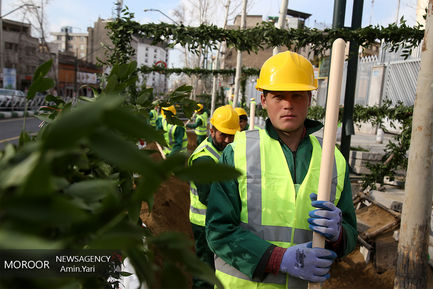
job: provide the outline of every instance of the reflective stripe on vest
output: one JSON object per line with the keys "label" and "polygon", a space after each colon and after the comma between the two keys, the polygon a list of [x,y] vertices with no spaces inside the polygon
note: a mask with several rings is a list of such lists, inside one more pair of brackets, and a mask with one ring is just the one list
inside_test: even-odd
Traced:
{"label": "reflective stripe on vest", "polygon": [[196,116],[196,120],[201,119],[201,125],[196,128],[195,129],[195,134],[198,135],[207,135],[207,113],[203,113]]}
{"label": "reflective stripe on vest", "polygon": [[[282,247],[289,247],[300,243],[304,243],[312,240],[312,232],[308,227],[308,212],[312,209],[309,194],[317,191],[321,157],[321,141],[310,135],[313,150],[308,171],[297,191],[295,187],[283,152],[279,141],[270,138],[265,130],[252,130],[235,134],[234,156],[235,167],[243,172],[242,176],[238,178],[240,196],[242,205],[240,226],[252,232],[261,238]],[[344,186],[344,180],[346,165],[345,160],[339,151],[335,149],[335,156],[331,194],[331,200],[337,204]],[[233,267],[227,264],[221,259],[215,261],[216,270],[225,274],[217,275],[224,284],[236,284],[236,279],[244,279],[253,281]],[[264,279],[263,283],[280,284],[284,288],[307,288],[307,282],[284,274],[279,274],[281,279],[272,281]],[[243,281],[239,281],[236,288],[242,288]],[[266,288],[263,284],[257,288]]]}
{"label": "reflective stripe on vest", "polygon": [[[163,151],[164,151],[165,154],[169,154],[172,150],[175,144],[175,136],[174,136],[177,125],[169,124],[165,118],[164,117],[161,121],[163,130],[165,131],[164,133],[164,137],[168,146],[169,147],[164,147]],[[187,138],[186,129],[184,132],[182,144],[182,148],[181,148],[180,152],[186,153],[187,151],[188,140]]]}
{"label": "reflective stripe on vest", "polygon": [[[194,182],[190,182],[190,210],[189,214],[190,222],[197,225],[201,226],[205,226],[205,219],[207,207],[202,203],[200,202],[199,197],[197,192],[197,188]],[[207,156],[212,158],[216,162],[217,162],[222,153],[217,150],[213,145],[213,144],[206,139],[199,147],[197,147],[190,157],[188,161],[188,165],[191,166],[194,160],[200,157]]]}

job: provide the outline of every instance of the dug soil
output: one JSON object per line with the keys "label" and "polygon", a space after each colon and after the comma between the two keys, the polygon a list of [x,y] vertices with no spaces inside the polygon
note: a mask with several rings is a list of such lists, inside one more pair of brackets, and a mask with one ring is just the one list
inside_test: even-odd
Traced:
{"label": "dug soil", "polygon": [[[183,233],[192,240],[193,238],[188,216],[189,212],[189,184],[172,177],[162,185],[155,196],[155,200],[152,212],[150,214],[146,205],[142,206],[141,218],[148,228],[156,235],[168,231],[174,231]],[[363,257],[358,248],[347,256],[336,261],[333,266],[331,272],[331,278],[323,284],[322,289],[373,289],[377,288],[382,289],[393,289],[395,269],[390,269],[381,274],[377,273],[372,263],[366,264]],[[429,283],[427,288],[433,288],[431,267],[428,267],[428,275]],[[192,146],[189,150],[193,149]]]}

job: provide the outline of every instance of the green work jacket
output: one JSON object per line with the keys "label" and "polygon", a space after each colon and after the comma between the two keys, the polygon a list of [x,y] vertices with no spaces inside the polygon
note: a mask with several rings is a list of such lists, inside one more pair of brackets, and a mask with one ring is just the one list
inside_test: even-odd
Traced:
{"label": "green work jacket", "polygon": [[156,122],[156,128],[164,131],[164,137],[168,146],[163,148],[166,155],[171,155],[177,152],[187,153],[187,149],[188,141],[186,131],[184,127],[168,123],[165,118],[159,117]]}
{"label": "green work jacket", "polygon": [[[209,246],[214,253],[226,263],[236,269],[249,278],[256,278],[263,280],[266,276],[264,270],[275,245],[242,227],[241,222],[243,214],[241,196],[239,190],[239,181],[235,180],[216,182],[212,184],[208,200],[208,205],[206,219],[206,233]],[[269,120],[267,120],[265,131],[273,139],[278,140],[282,150],[295,187],[302,184],[307,174],[313,151],[310,135],[323,126],[318,122],[306,120],[304,124],[306,128],[306,135],[301,141],[296,152],[292,152],[279,138],[277,133]],[[337,205],[342,211],[343,238],[341,248],[337,248],[337,255],[342,256],[349,253],[355,248],[357,239],[356,218],[353,206],[351,189],[347,166],[343,179],[343,185]],[[237,144],[236,140],[232,145],[227,146],[219,162],[234,166],[234,151],[232,146]]]}
{"label": "green work jacket", "polygon": [[[190,182],[190,211],[189,215],[191,223],[204,227],[205,225],[205,220],[207,205],[207,199],[210,189],[210,184],[201,185],[197,185],[193,182]],[[220,151],[213,145],[211,135],[209,138],[203,141],[195,150],[190,157],[188,161],[188,165],[190,166],[197,162],[208,161],[217,162],[221,155],[223,151]]]}

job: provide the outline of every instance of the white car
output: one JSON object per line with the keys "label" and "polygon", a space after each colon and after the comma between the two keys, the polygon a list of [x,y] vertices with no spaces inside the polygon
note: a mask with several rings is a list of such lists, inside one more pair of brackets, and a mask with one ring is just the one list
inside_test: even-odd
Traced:
{"label": "white car", "polygon": [[25,99],[25,95],[23,91],[19,90],[10,89],[0,88],[0,109],[9,108],[11,108],[14,104],[19,102],[24,99]]}

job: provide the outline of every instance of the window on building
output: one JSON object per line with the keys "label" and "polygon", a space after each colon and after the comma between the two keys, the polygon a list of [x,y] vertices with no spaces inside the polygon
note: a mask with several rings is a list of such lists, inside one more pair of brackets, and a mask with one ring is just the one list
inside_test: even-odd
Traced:
{"label": "window on building", "polygon": [[148,47],[146,47],[145,50],[148,51]]}
{"label": "window on building", "polygon": [[5,49],[12,50],[16,50],[14,51],[18,50],[18,45],[17,43],[5,42]]}
{"label": "window on building", "polygon": [[148,63],[148,59],[146,57],[145,62],[146,63]]}
{"label": "window on building", "polygon": [[156,47],[154,50],[155,54],[157,51]]}
{"label": "window on building", "polygon": [[61,35],[57,35],[57,40],[62,40],[62,36]]}
{"label": "window on building", "polygon": [[71,36],[67,36],[67,40],[71,41],[72,39],[73,41],[73,37]]}

